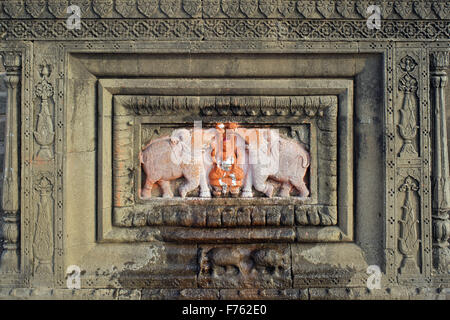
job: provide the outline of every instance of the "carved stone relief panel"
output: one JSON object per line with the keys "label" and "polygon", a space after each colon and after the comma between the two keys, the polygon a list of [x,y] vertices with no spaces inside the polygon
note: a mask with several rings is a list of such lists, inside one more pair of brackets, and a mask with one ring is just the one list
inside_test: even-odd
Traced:
{"label": "carved stone relief panel", "polygon": [[[65,290],[67,265],[76,264],[84,268],[80,295],[109,294],[117,298],[125,288],[147,298],[289,297],[324,297],[339,292],[338,297],[366,297],[377,294],[366,289],[367,265],[379,265],[382,272],[382,297],[392,297],[398,288],[410,298],[425,292],[421,288],[448,288],[448,161],[445,132],[445,104],[448,61],[448,5],[443,1],[378,1],[384,19],[380,30],[366,29],[368,1],[356,1],[148,0],[74,1],[84,12],[81,30],[66,29],[64,7],[71,1],[36,1],[0,1],[0,49],[5,67],[8,90],[1,230],[0,297],[16,292],[13,288],[50,287],[56,296]],[[254,149],[258,158],[278,155],[285,172],[265,170],[248,162]],[[203,162],[194,178],[179,168],[197,159]],[[153,177],[168,161],[172,175]],[[202,136],[198,150],[194,137]]]}
{"label": "carved stone relief panel", "polygon": [[[255,226],[333,225],[337,223],[337,210],[336,206],[337,190],[336,182],[337,136],[337,98],[333,96],[279,96],[275,97],[259,96],[154,96],[138,97],[118,96],[114,103],[113,140],[114,225],[119,226],[175,226],[213,228]],[[215,121],[232,115],[235,127],[231,133],[236,140],[235,156],[238,152],[245,157],[236,158],[236,166],[242,166],[240,179],[240,186],[233,195],[233,179],[229,178],[229,186],[225,183],[227,176],[218,182],[213,180],[219,169],[212,160],[214,143],[221,148],[226,145]],[[257,164],[251,164],[254,151],[261,152],[250,148],[267,138],[267,134],[293,146],[277,146],[278,150],[271,146],[266,152],[278,152],[271,161],[280,167],[290,161],[290,166],[301,168],[300,177],[286,171],[286,176],[298,178],[297,191],[289,195],[294,184],[275,171],[272,175],[263,173]],[[166,181],[152,181],[153,189],[147,191],[149,175],[160,177],[159,168],[178,173],[173,178],[169,175]],[[202,120],[203,129],[183,127],[187,118]],[[178,144],[190,143],[188,153],[176,155]],[[286,153],[298,147],[299,152],[291,160]],[[166,120],[161,124],[162,114],[171,114],[170,123]],[[200,139],[198,150],[194,150],[196,133]],[[190,175],[194,168],[202,173],[196,178]],[[221,206],[223,197],[228,197],[227,206]],[[195,162],[196,152],[200,153],[201,161]],[[169,162],[171,168],[164,168],[164,161]],[[283,201],[282,197],[291,197],[291,201]],[[232,194],[226,192],[228,186]],[[158,143],[153,147],[152,141]]]}

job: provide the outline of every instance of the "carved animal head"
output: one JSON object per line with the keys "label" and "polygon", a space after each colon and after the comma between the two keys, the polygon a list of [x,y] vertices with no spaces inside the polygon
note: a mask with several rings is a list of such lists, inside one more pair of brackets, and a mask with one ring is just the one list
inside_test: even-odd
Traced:
{"label": "carved animal head", "polygon": [[172,132],[170,139],[170,144],[172,148],[171,156],[171,160],[174,164],[178,165],[191,163],[191,133],[188,129],[178,129]]}

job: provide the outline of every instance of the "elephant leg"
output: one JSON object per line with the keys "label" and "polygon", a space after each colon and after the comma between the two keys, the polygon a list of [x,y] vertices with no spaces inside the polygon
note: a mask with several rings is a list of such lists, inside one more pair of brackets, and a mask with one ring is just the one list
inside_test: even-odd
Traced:
{"label": "elephant leg", "polygon": [[290,192],[292,188],[292,186],[290,182],[289,181],[282,183],[282,187],[279,195],[281,196],[279,197],[288,197],[290,196]]}
{"label": "elephant leg", "polygon": [[250,167],[248,167],[247,172],[245,179],[244,185],[242,190],[241,197],[246,198],[251,198],[253,197],[252,186],[253,179],[252,176],[252,168]]}
{"label": "elephant leg", "polygon": [[193,190],[199,186],[199,176],[193,176],[185,175],[186,181],[187,179],[186,183],[185,183],[180,186],[179,191],[181,197],[184,198],[186,197],[187,193]]}
{"label": "elephant leg", "polygon": [[206,170],[202,169],[200,175],[200,197],[205,198],[211,198],[211,193],[208,184],[205,171]]}
{"label": "elephant leg", "polygon": [[269,175],[259,175],[261,176],[255,175],[255,181],[254,186],[256,190],[265,194],[269,198],[273,196],[274,189],[273,185],[267,182],[268,176]]}
{"label": "elephant leg", "polygon": [[161,188],[163,193],[162,197],[165,198],[173,198],[173,193],[171,189],[170,182],[166,180],[162,180],[158,182],[158,183]]}
{"label": "elephant leg", "polygon": [[309,195],[309,191],[305,183],[302,178],[299,177],[299,178],[290,179],[290,181],[295,188],[299,191],[299,196],[302,197],[308,197]]}
{"label": "elephant leg", "polygon": [[153,186],[153,185],[155,182],[149,179],[146,179],[144,186],[141,192],[141,196],[143,199],[147,199],[151,198],[151,194]]}

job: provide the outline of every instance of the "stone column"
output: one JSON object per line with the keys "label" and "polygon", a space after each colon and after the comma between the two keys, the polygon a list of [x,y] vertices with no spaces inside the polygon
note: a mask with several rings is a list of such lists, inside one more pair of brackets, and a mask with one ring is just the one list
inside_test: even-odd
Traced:
{"label": "stone column", "polygon": [[4,273],[19,272],[20,268],[19,233],[19,224],[20,220],[19,213],[19,191],[18,156],[20,151],[18,143],[19,135],[18,127],[19,123],[20,99],[20,81],[21,59],[20,54],[12,52],[5,52],[3,55],[3,61],[6,72],[5,82],[8,94],[7,101],[7,111],[5,145],[4,175],[3,184],[2,204],[3,216],[3,233],[4,237],[3,250],[0,259],[0,272]]}
{"label": "stone column", "polygon": [[450,173],[447,140],[446,115],[445,96],[444,89],[448,81],[446,70],[449,65],[449,51],[440,51],[431,53],[431,75],[432,97],[434,112],[434,124],[433,169],[433,200],[432,204],[433,210],[433,264],[435,269],[440,273],[448,273],[450,264],[450,251],[449,247],[450,225],[449,215],[450,209]]}

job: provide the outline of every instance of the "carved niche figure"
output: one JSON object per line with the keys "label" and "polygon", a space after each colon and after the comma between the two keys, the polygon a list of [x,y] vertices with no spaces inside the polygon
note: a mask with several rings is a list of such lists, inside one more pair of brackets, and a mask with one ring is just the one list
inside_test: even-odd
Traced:
{"label": "carved niche figure", "polygon": [[221,143],[217,139],[212,146],[212,150],[211,154],[213,163],[213,167],[209,174],[209,179],[210,183],[213,188],[213,195],[217,197],[222,195],[226,195],[229,191],[233,197],[238,197],[244,177],[244,170],[238,165],[239,161],[242,157],[241,152],[237,147],[236,142],[237,137],[235,131],[238,126],[234,123],[228,123],[226,124],[220,123],[216,125],[217,132],[222,136]]}

